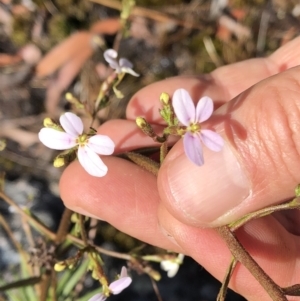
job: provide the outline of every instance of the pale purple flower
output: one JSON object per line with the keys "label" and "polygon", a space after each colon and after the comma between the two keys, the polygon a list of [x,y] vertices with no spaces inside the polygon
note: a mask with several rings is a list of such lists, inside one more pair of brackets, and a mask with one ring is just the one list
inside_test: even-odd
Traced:
{"label": "pale purple flower", "polygon": [[127,270],[126,267],[122,267],[120,277],[118,280],[116,280],[109,285],[109,290],[110,288],[111,293],[115,295],[120,293],[131,284],[132,280],[127,274]]}
{"label": "pale purple flower", "polygon": [[120,58],[118,62],[117,60],[118,54],[114,49],[109,49],[105,51],[104,52],[104,58],[108,64],[109,64],[112,69],[115,69],[116,73],[127,73],[137,77],[140,75],[132,69],[133,68],[133,64],[128,60],[125,58]]}
{"label": "pale purple flower", "polygon": [[207,96],[202,97],[199,101],[196,108],[188,92],[183,89],[179,89],[174,92],[172,102],[175,114],[178,119],[186,128],[183,139],[184,149],[187,156],[192,162],[199,166],[204,164],[203,152],[201,143],[202,143],[211,150],[217,152],[222,149],[224,142],[222,137],[214,131],[206,129],[202,129],[200,124],[210,118],[213,112],[213,100]]}
{"label": "pale purple flower", "polygon": [[81,119],[71,112],[67,112],[60,117],[60,124],[64,131],[62,131],[52,128],[42,128],[39,133],[39,139],[43,144],[52,149],[61,150],[65,150],[74,148],[78,148],[77,155],[79,161],[86,171],[93,176],[100,177],[106,175],[108,169],[98,155],[112,155],[115,146],[113,141],[108,136],[102,135],[95,135],[90,137],[89,135],[83,134],[83,124]]}
{"label": "pale purple flower", "polygon": [[[129,276],[128,276],[126,267],[122,267],[120,275],[120,278],[114,281],[109,285],[109,289],[112,294],[116,295],[120,293],[131,284],[132,280]],[[102,293],[98,293],[88,300],[89,301],[103,301],[107,299],[107,297]]]}

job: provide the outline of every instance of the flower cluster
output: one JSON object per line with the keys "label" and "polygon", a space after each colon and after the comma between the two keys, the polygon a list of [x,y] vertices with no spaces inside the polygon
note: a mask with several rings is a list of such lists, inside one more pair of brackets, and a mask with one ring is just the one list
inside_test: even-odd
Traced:
{"label": "flower cluster", "polygon": [[201,98],[195,107],[192,99],[187,91],[183,89],[178,89],[173,93],[172,103],[175,114],[180,123],[186,127],[183,134],[183,139],[184,149],[187,156],[192,162],[199,166],[204,164],[203,152],[201,143],[202,143],[211,150],[217,152],[222,149],[224,142],[222,137],[214,131],[206,129],[202,129],[200,124],[210,118],[213,112],[213,100],[207,96]]}
{"label": "flower cluster", "polygon": [[77,156],[80,163],[89,174],[96,177],[102,177],[106,175],[108,169],[98,155],[111,155],[114,151],[115,144],[108,136],[102,135],[83,134],[83,124],[81,119],[71,112],[67,112],[60,117],[60,123],[61,127],[54,124],[41,129],[39,133],[39,139],[44,145],[52,149],[59,150],[64,150],[77,151]]}
{"label": "flower cluster", "polygon": [[[128,275],[127,273],[127,269],[124,267],[122,267],[119,279],[116,280],[110,284],[108,288],[109,288],[110,293],[115,295],[120,293],[131,284],[132,280]],[[88,300],[89,301],[103,301],[107,299],[107,296],[102,293],[98,293]]]}

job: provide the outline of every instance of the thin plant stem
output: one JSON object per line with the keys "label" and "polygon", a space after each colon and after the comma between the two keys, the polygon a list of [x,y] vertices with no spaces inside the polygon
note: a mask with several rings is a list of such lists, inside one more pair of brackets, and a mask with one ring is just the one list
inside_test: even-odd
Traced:
{"label": "thin plant stem", "polygon": [[16,204],[7,196],[4,193],[0,191],[0,198],[2,198],[7,204],[11,206],[23,217],[39,232],[40,232],[47,236],[50,240],[54,241],[56,236],[56,234],[54,233],[46,227],[46,226],[42,224]]}
{"label": "thin plant stem", "polygon": [[74,212],[67,208],[65,208],[60,222],[59,227],[57,231],[55,240],[54,240],[57,245],[61,244],[65,239],[69,231],[69,229],[71,222],[71,217],[73,213]]}
{"label": "thin plant stem", "polygon": [[80,226],[81,236],[83,241],[86,247],[87,246],[89,245],[87,234],[85,229],[84,220],[84,216],[80,214],[79,215],[79,220]]}
{"label": "thin plant stem", "polygon": [[300,207],[299,199],[298,197],[286,203],[270,207],[264,208],[255,212],[251,213],[248,214],[243,217],[235,222],[231,223],[229,226],[231,231],[235,231],[242,226],[251,220],[263,217],[271,214],[278,211],[288,210],[295,209],[299,209]]}
{"label": "thin plant stem", "polygon": [[217,297],[217,301],[224,301],[226,296],[230,280],[233,272],[236,266],[237,262],[237,260],[233,257],[231,260],[226,272],[225,276],[223,280],[222,285],[220,289],[219,293]]}
{"label": "thin plant stem", "polygon": [[246,267],[262,286],[269,295],[273,301],[288,301],[283,291],[265,272],[255,261],[241,244],[230,230],[229,226],[223,226],[215,229],[226,243],[234,258]]}

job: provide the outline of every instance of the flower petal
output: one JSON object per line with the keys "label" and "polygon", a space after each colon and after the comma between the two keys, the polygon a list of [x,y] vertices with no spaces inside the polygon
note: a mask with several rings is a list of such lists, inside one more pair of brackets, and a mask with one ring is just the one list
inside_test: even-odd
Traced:
{"label": "flower petal", "polygon": [[139,77],[139,74],[135,72],[132,68],[133,68],[133,64],[128,60],[126,58],[122,58],[119,60],[119,64],[120,70],[119,72],[131,74],[133,76]]}
{"label": "flower petal", "polygon": [[83,124],[81,119],[76,115],[70,112],[67,112],[60,117],[60,123],[63,128],[66,132],[75,136],[78,136],[82,134],[83,130]]}
{"label": "flower petal", "polygon": [[162,260],[160,264],[162,269],[167,272],[168,277],[170,278],[174,277],[177,273],[179,269],[179,264],[175,262],[173,262],[169,260]]}
{"label": "flower petal", "polygon": [[212,115],[214,106],[213,101],[210,97],[207,96],[203,96],[199,101],[196,107],[196,121],[200,123],[206,121]]}
{"label": "flower petal", "polygon": [[104,293],[99,293],[93,296],[93,297],[88,300],[89,301],[105,301],[107,298],[102,294]]}
{"label": "flower petal", "polygon": [[119,63],[119,65],[121,68],[125,67],[123,68],[128,68],[132,69],[133,67],[133,65],[128,59],[124,58],[120,58]]}
{"label": "flower petal", "polygon": [[90,137],[88,140],[88,146],[96,153],[102,155],[111,155],[114,151],[115,145],[113,141],[108,136],[102,135],[97,135]]}
{"label": "flower petal", "polygon": [[121,270],[120,277],[121,278],[128,277],[127,270],[127,269],[124,265]]}
{"label": "flower petal", "polygon": [[201,139],[204,145],[210,149],[211,150],[216,152],[221,151],[222,148],[224,144],[224,141],[222,137],[217,133],[213,131],[209,130],[201,130]]}
{"label": "flower petal", "polygon": [[109,286],[110,291],[111,289],[112,294],[114,294],[115,295],[120,293],[131,284],[132,280],[130,277],[124,277],[112,282]]}
{"label": "flower petal", "polygon": [[118,55],[118,53],[113,49],[109,49],[105,51],[104,51],[103,55],[105,60],[110,66],[110,67],[114,69],[118,69],[119,67],[119,65],[117,61],[116,60],[116,59]]}
{"label": "flower petal", "polygon": [[120,70],[120,72],[129,74],[133,76],[138,77],[141,75],[137,73],[133,70],[133,69],[125,67],[122,67]]}
{"label": "flower petal", "polygon": [[178,119],[183,125],[188,126],[190,123],[195,121],[195,107],[193,102],[189,94],[186,90],[182,89],[179,89],[175,91],[173,95],[172,102],[175,114]]}
{"label": "flower petal", "polygon": [[108,169],[107,167],[96,153],[91,149],[87,146],[83,146],[85,147],[79,147],[77,155],[80,163],[87,172],[91,175],[97,177],[102,177],[106,175]]}
{"label": "flower petal", "polygon": [[199,166],[203,165],[204,163],[203,152],[199,136],[191,134],[191,133],[187,132],[184,136],[183,139],[184,149],[187,156],[193,163]]}
{"label": "flower petal", "polygon": [[64,150],[69,149],[75,146],[76,146],[76,137],[65,132],[63,132],[50,128],[42,128],[39,133],[38,135],[40,140],[43,144],[49,148],[57,150]]}

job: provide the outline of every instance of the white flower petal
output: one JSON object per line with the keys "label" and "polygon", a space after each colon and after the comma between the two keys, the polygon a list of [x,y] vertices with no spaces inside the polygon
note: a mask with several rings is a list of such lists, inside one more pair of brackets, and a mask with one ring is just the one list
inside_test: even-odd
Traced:
{"label": "white flower petal", "polygon": [[175,264],[174,267],[167,272],[167,276],[170,278],[174,277],[177,273],[179,269],[179,265],[177,264]]}
{"label": "white flower petal", "polygon": [[93,297],[88,300],[89,301],[105,301],[107,298],[102,294],[104,293],[99,293],[93,296]]}
{"label": "white flower petal", "polygon": [[76,115],[70,112],[67,112],[60,117],[60,123],[63,128],[66,132],[75,136],[78,136],[82,134],[83,130],[83,124],[81,119]]}
{"label": "white flower petal", "polygon": [[111,289],[112,294],[114,294],[115,295],[120,293],[131,284],[132,280],[130,277],[124,277],[112,282],[109,286],[110,291]]}
{"label": "white flower petal", "polygon": [[43,144],[49,148],[57,150],[64,150],[69,149],[75,146],[76,146],[76,137],[65,132],[63,132],[50,128],[42,128],[39,133],[38,135],[40,140]]}
{"label": "white flower petal", "polygon": [[104,58],[108,64],[109,64],[111,68],[116,69],[120,68],[119,67],[119,65],[117,61],[116,60],[116,59],[118,55],[118,53],[113,49],[109,49],[103,52],[105,53],[103,54]]}
{"label": "white flower petal", "polygon": [[207,96],[203,96],[199,101],[196,107],[196,121],[200,123],[206,121],[212,115],[214,106],[213,101],[210,97]]}
{"label": "white flower petal", "polygon": [[165,270],[163,271],[168,271],[173,268],[174,263],[169,260],[162,260],[160,263],[161,269]]}
{"label": "white flower petal", "polygon": [[120,72],[129,74],[136,77],[139,77],[140,75],[134,71],[134,70],[130,68],[122,67],[120,70]]}
{"label": "white flower petal", "polygon": [[203,151],[200,139],[200,137],[192,134],[188,132],[184,135],[183,139],[184,149],[187,156],[193,163],[199,166],[203,165],[204,164]]}
{"label": "white flower petal", "polygon": [[162,260],[160,264],[162,269],[167,272],[168,277],[170,278],[174,277],[177,273],[179,269],[179,264],[170,260]]}
{"label": "white flower petal", "polygon": [[85,147],[79,147],[77,155],[80,163],[87,172],[91,175],[97,177],[102,177],[106,175],[108,169],[107,167],[96,153],[91,149],[87,146],[83,146]]}
{"label": "white flower petal", "polygon": [[103,155],[111,155],[114,151],[115,145],[113,141],[108,136],[102,135],[97,135],[90,137],[88,140],[88,145],[90,148],[91,149],[98,154]]}
{"label": "white flower petal", "polygon": [[195,122],[195,107],[193,102],[189,94],[186,90],[182,89],[179,89],[174,92],[172,100],[172,103],[174,110],[176,116],[181,123],[186,126],[189,126],[190,122]]}
{"label": "white flower petal", "polygon": [[210,149],[211,150],[216,152],[221,151],[222,147],[223,149],[224,142],[223,138],[217,133],[213,131],[209,130],[201,130],[201,139],[204,145]]}

